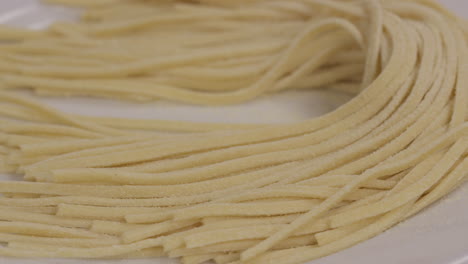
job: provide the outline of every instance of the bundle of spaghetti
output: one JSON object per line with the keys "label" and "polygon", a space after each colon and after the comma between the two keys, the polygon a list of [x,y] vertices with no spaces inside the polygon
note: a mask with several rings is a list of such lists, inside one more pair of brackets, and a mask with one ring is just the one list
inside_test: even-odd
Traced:
{"label": "bundle of spaghetti", "polygon": [[[0,249],[0,255],[12,257],[119,258],[168,256],[189,264],[211,261],[218,263],[302,263],[328,255],[375,236],[424,209],[463,183],[468,170],[468,91],[467,86],[468,36],[465,22],[431,0],[345,1],[302,0],[286,1],[236,1],[224,0],[174,1],[113,0],[99,1],[55,0],[49,2],[83,8],[84,12],[80,21],[73,23],[55,23],[43,32],[1,27],[2,51],[0,105],[0,171],[17,175],[14,181],[0,181],[0,241],[8,244]],[[60,112],[16,90],[27,87],[40,95],[69,96],[81,95],[132,100],[164,99],[204,105],[239,103],[269,93],[290,89],[319,88],[323,86],[355,95],[353,99],[332,112],[313,119],[287,124],[226,124],[97,117]]]}
{"label": "bundle of spaghetti", "polygon": [[[70,24],[59,22],[51,26],[41,34],[30,34],[22,31],[9,34],[1,34],[0,39],[13,40],[2,46],[2,81],[7,88],[27,87],[42,95],[81,95],[140,100],[168,99],[183,102],[210,105],[237,103],[252,99],[262,94],[286,89],[315,88],[330,84],[338,89],[353,93],[359,92],[358,81],[363,69],[362,37],[358,29],[350,22],[343,19],[312,19],[314,7],[301,3],[261,3],[229,8],[215,6],[177,2],[169,4],[162,2],[123,1],[116,5],[97,7],[84,13],[83,18],[79,23]],[[348,34],[340,28],[348,29],[352,34]],[[8,28],[3,31],[11,32],[15,29]],[[311,56],[303,56],[304,52]]]}

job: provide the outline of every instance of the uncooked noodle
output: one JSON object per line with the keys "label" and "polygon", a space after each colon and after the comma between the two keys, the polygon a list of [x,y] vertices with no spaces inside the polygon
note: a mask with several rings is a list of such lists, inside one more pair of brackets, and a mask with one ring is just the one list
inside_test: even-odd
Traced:
{"label": "uncooked noodle", "polygon": [[[468,29],[464,20],[457,17],[432,0],[302,0],[252,1],[212,0],[183,1],[113,0],[98,1],[68,0],[48,0],[52,3],[83,8],[79,22],[58,22],[41,31],[0,26],[0,172],[20,174],[23,181],[0,181],[0,241],[8,244],[0,249],[0,255],[12,257],[121,258],[169,256],[188,264],[196,264],[211,260],[217,263],[274,263],[289,264],[302,263],[328,255],[375,236],[433,203],[464,182],[468,169],[468,45]],[[201,105],[219,105],[241,103],[267,94],[290,89],[316,89],[324,87],[353,95],[353,99],[328,114],[305,121],[286,124],[231,124],[97,117],[60,112],[16,90],[27,88],[40,96],[86,96],[142,102],[162,99]]]}

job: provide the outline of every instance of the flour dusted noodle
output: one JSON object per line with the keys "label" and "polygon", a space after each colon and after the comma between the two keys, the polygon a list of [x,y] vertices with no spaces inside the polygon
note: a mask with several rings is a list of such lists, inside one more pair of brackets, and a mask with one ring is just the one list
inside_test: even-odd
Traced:
{"label": "flour dusted noodle", "polygon": [[[14,257],[123,258],[167,256],[191,264],[213,261],[217,263],[269,263],[298,264],[328,255],[375,236],[411,216],[442,197],[462,183],[468,170],[468,90],[467,86],[468,37],[465,22],[431,0],[349,0],[240,1],[224,0],[172,1],[114,0],[98,1],[48,0],[52,3],[83,8],[79,22],[57,22],[41,32],[0,26],[1,51],[0,110],[0,171],[23,175],[23,181],[0,181],[0,241],[8,244],[0,249],[0,255]],[[330,113],[305,121],[287,124],[227,124],[98,117],[62,113],[15,91],[27,87],[38,96],[85,96],[141,102],[163,99],[201,105],[216,105],[240,103],[272,93],[294,89],[315,89],[324,87],[355,95],[352,100]]]}

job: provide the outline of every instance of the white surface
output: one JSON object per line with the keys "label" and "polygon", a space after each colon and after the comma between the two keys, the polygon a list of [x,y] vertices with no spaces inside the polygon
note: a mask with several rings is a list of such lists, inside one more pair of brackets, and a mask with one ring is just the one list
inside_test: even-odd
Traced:
{"label": "white surface", "polygon": [[[442,201],[432,206],[416,216],[379,236],[344,251],[309,263],[312,264],[336,264],[341,263],[378,264],[415,264],[419,263],[432,264],[468,264],[468,183],[458,190]],[[139,105],[122,102],[112,102],[95,99],[45,99],[49,104],[65,111],[86,114],[183,120],[232,122],[278,122],[295,121],[321,115],[334,109],[347,100],[346,96],[321,92],[293,92],[261,99],[243,105],[218,108],[212,108],[178,105],[162,102]],[[56,7],[45,7],[39,4],[37,0],[0,0],[0,23],[5,23],[36,28],[42,27],[57,19],[71,19],[75,15],[72,11]],[[136,260],[54,260],[16,259],[0,258],[0,264],[86,264],[90,263],[109,264],[125,263],[140,264],[162,264],[177,263],[177,261],[164,259]],[[460,14],[468,18],[468,0],[445,0],[440,1]]]}

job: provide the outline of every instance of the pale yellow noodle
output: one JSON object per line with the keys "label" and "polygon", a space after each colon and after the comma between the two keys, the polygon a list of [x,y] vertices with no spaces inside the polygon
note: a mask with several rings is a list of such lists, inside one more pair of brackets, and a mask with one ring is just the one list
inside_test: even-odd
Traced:
{"label": "pale yellow noodle", "polygon": [[[56,22],[46,29],[37,31],[0,25],[0,172],[19,174],[14,181],[0,181],[0,242],[8,244],[0,249],[0,256],[59,258],[133,258],[167,256],[188,264],[209,262],[238,264],[299,264],[328,255],[375,236],[433,203],[463,183],[468,169],[468,91],[467,87],[468,27],[466,23],[433,0],[352,1],[336,0],[248,0],[149,1],[145,0],[50,0],[46,2],[82,8],[81,18],[74,22]],[[82,115],[58,111],[17,90],[25,88],[37,96],[83,96],[132,101],[136,104],[164,99],[199,105],[220,105],[241,103],[276,92],[298,89],[328,89],[355,96],[331,113],[299,122],[278,124],[209,123]]]}

